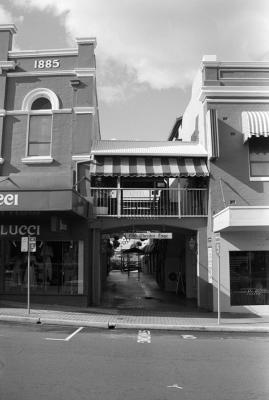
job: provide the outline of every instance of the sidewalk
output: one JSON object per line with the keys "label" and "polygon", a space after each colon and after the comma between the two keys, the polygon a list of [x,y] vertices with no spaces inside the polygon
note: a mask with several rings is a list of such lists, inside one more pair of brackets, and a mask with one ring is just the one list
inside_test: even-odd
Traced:
{"label": "sidewalk", "polygon": [[33,305],[29,314],[27,309],[18,304],[14,303],[0,302],[0,321],[27,323],[37,323],[91,327],[109,329],[109,328],[136,329],[152,329],[165,330],[188,331],[251,332],[269,332],[269,316],[262,317],[242,314],[241,315],[227,314],[222,314],[219,326],[216,313],[204,312],[185,312],[165,311],[134,309],[96,308],[92,307],[86,308],[78,308],[63,306],[47,306],[44,310],[42,305]]}

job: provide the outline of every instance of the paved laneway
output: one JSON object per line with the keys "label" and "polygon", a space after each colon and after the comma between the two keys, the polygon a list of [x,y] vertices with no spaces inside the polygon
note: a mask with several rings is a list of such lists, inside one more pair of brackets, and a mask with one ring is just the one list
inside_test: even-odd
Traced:
{"label": "paved laneway", "polygon": [[123,309],[134,309],[153,310],[181,312],[197,312],[196,300],[189,300],[185,299],[185,296],[171,292],[166,292],[160,288],[152,276],[138,271],[131,271],[129,276],[127,272],[122,272],[118,270],[112,270],[109,274],[105,287],[101,307],[107,307]]}

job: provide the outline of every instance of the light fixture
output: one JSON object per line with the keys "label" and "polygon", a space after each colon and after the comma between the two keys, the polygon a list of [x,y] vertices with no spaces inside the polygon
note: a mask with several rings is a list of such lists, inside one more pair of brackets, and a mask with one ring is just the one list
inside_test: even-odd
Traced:
{"label": "light fixture", "polygon": [[193,250],[191,251],[195,250],[196,242],[195,238],[193,237],[191,237],[189,241],[189,246],[190,250]]}

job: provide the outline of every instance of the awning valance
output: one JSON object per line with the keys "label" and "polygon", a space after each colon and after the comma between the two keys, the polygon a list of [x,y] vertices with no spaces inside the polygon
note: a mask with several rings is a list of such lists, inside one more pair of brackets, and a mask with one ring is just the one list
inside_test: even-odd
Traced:
{"label": "awning valance", "polygon": [[177,177],[200,176],[204,177],[209,175],[205,159],[197,157],[190,158],[178,157],[134,157],[119,156],[107,157],[98,156],[93,163],[90,164],[90,171],[91,175],[100,176],[125,176],[148,177],[152,176],[163,177]]}
{"label": "awning valance", "polygon": [[261,136],[265,137],[269,137],[269,112],[265,111],[244,111],[246,112],[242,112],[242,129],[244,137],[244,142],[246,141],[253,136],[259,137]]}

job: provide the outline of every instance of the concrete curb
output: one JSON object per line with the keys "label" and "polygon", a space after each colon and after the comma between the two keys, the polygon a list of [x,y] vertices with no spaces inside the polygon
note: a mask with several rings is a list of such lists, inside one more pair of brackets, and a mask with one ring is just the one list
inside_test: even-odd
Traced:
{"label": "concrete curb", "polygon": [[47,324],[67,326],[81,326],[105,329],[145,329],[169,331],[198,331],[211,332],[231,332],[254,333],[269,333],[269,326],[257,326],[229,325],[190,325],[170,324],[134,323],[124,323],[122,322],[118,323],[112,319],[108,321],[99,322],[95,321],[75,320],[70,320],[51,318],[39,316],[17,316],[4,315],[0,316],[0,321],[39,324]]}

